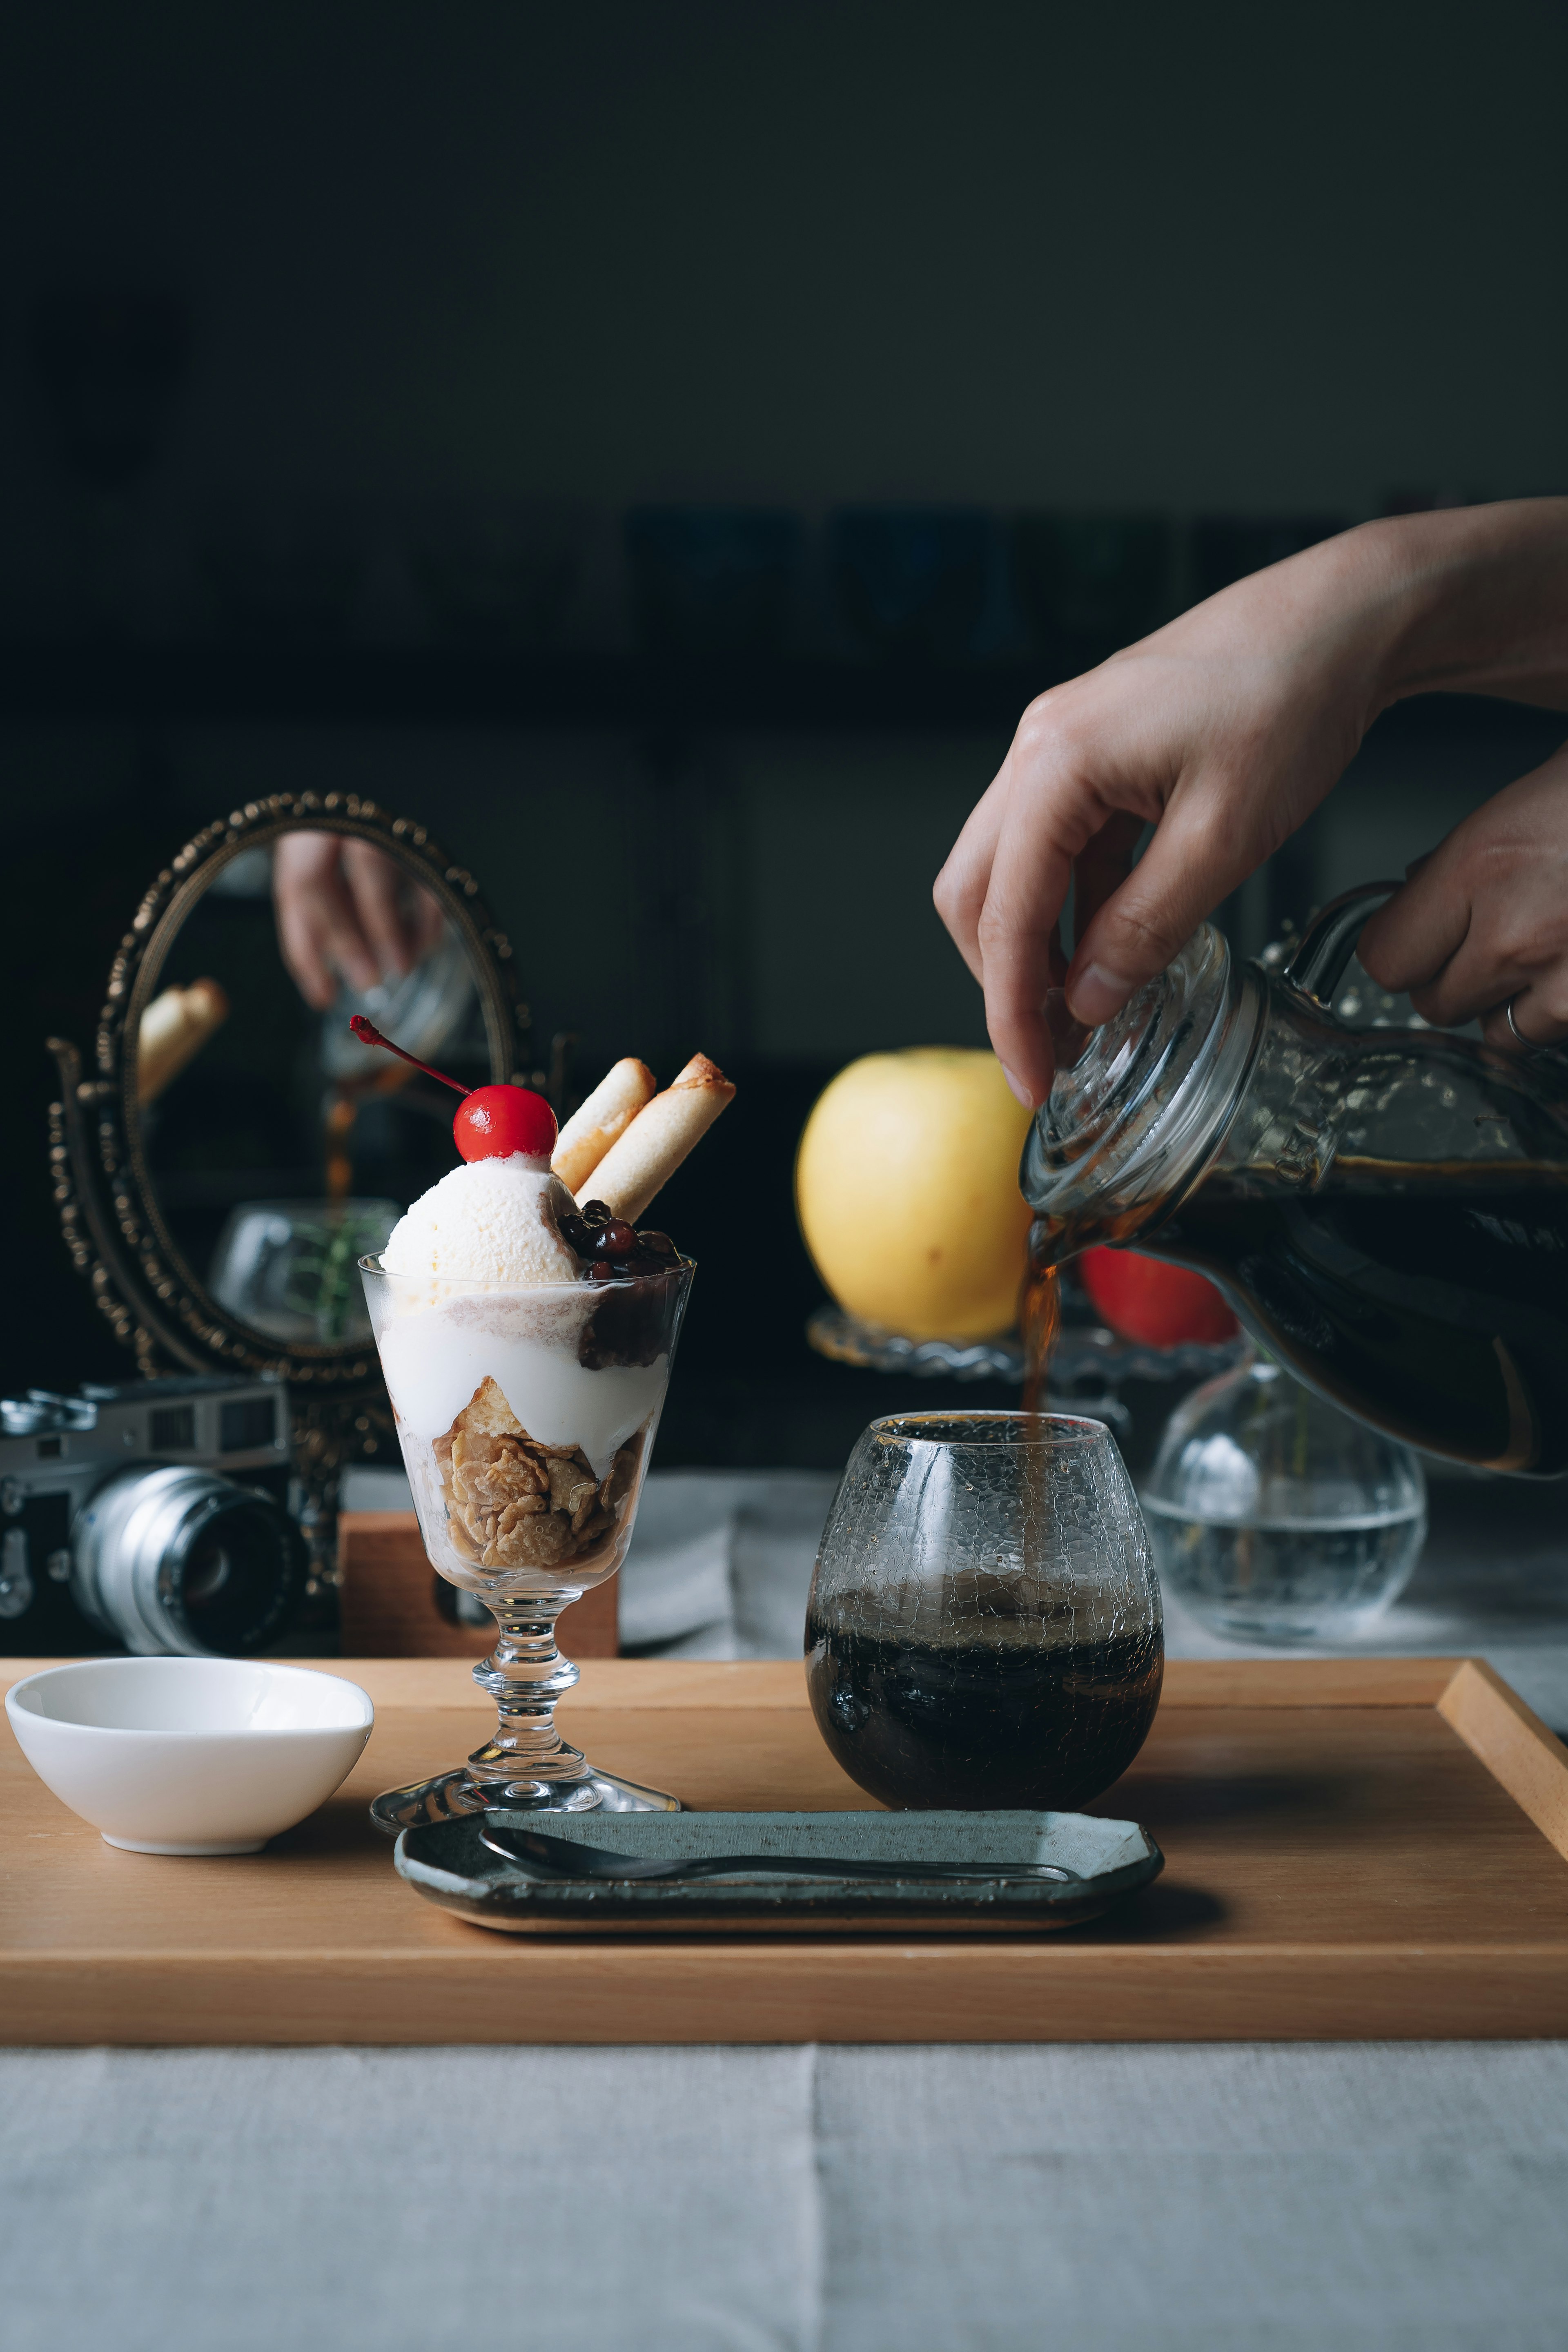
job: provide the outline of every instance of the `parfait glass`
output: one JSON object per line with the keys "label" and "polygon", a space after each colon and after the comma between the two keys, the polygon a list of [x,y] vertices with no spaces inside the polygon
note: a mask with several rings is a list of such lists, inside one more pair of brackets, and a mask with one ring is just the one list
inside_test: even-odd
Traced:
{"label": "parfait glass", "polygon": [[579,1681],[579,1668],[558,1651],[555,1629],[559,1611],[616,1573],[627,1551],[695,1268],[685,1260],[659,1275],[537,1287],[497,1286],[388,1273],[373,1256],[360,1265],[425,1550],[437,1574],[482,1600],[499,1627],[495,1649],[474,1667],[474,1680],[497,1705],[496,1732],[462,1764],[376,1799],[371,1816],[385,1832],[486,1810],[680,1811],[680,1800],[596,1768],[561,1737],[553,1720],[557,1701]]}

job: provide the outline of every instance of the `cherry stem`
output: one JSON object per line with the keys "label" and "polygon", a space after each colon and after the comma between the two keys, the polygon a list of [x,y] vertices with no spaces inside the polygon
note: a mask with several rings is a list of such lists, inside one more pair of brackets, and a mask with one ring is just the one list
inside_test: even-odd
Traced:
{"label": "cherry stem", "polygon": [[357,1014],[350,1018],[350,1028],[360,1042],[368,1046],[384,1049],[465,1097],[472,1090],[410,1054],[391,1041],[364,1015]]}

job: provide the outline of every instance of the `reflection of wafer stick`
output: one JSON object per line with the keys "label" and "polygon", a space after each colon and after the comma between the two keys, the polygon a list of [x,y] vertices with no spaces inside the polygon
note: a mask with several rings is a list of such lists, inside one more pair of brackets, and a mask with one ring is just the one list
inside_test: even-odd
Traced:
{"label": "reflection of wafer stick", "polygon": [[605,1202],[614,1214],[633,1224],[737,1091],[707,1056],[698,1054],[667,1089],[646,1104],[593,1171],[583,1190],[591,1198]]}
{"label": "reflection of wafer stick", "polygon": [[617,1063],[561,1129],[551,1160],[553,1173],[575,1194],[656,1091],[655,1076],[643,1062],[629,1056]]}
{"label": "reflection of wafer stick", "polygon": [[137,1076],[138,1102],[144,1106],[154,1100],[229,1015],[229,1001],[223,988],[214,980],[204,977],[186,988],[172,987],[154,999],[141,1015],[138,1037]]}

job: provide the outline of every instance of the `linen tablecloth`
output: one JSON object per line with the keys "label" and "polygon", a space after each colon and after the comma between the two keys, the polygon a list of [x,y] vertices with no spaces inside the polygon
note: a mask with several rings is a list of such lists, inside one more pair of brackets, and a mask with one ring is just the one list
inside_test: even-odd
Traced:
{"label": "linen tablecloth", "polygon": [[1568,2335],[1568,2054],[1563,2045],[1327,2046],[0,2053],[0,2203],[6,2231],[0,2327],[8,2352],[470,2352],[477,2344],[572,2352],[1561,2352]]}

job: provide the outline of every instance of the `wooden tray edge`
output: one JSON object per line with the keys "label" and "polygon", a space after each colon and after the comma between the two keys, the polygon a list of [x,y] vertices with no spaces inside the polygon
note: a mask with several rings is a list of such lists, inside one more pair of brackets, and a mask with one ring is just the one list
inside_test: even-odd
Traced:
{"label": "wooden tray edge", "polygon": [[1436,1705],[1438,1713],[1559,1853],[1568,1860],[1568,1748],[1486,1662],[1471,1658],[1458,1664]]}
{"label": "wooden tray edge", "polygon": [[1558,2038],[1568,2034],[1568,1986],[1560,1947],[1375,1948],[1107,1949],[1059,1937],[951,1943],[646,1944],[559,1945],[498,1936],[452,1920],[453,1947],[434,1946],[415,1961],[360,1952],[269,1955],[265,2007],[257,2002],[254,1969],[246,1958],[149,1953],[112,1963],[0,1964],[0,2045],[622,2045],[626,2044],[1193,2042]]}

